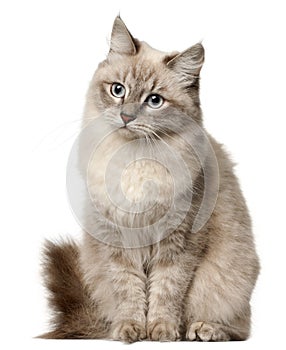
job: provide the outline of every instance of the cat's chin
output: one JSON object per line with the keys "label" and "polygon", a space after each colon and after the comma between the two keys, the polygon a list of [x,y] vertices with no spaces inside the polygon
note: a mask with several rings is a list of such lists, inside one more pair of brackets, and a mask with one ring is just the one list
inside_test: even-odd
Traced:
{"label": "cat's chin", "polygon": [[127,127],[122,127],[117,130],[118,135],[119,135],[124,138],[130,140],[141,138],[145,137],[144,136],[143,134],[136,131]]}

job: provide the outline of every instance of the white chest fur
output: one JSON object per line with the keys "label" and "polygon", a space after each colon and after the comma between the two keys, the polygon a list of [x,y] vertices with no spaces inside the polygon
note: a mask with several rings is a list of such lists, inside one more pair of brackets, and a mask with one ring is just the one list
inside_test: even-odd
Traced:
{"label": "white chest fur", "polygon": [[91,196],[96,206],[98,206],[101,212],[118,223],[125,224],[128,218],[141,215],[146,220],[147,215],[152,222],[158,215],[162,215],[162,211],[167,209],[172,199],[174,186],[172,176],[165,164],[163,164],[148,150],[135,142],[128,143],[114,137],[110,137],[101,143],[94,152],[90,160],[87,175],[88,188]]}
{"label": "white chest fur", "polygon": [[186,145],[180,142],[170,145],[163,140],[152,145],[144,139],[137,139],[133,141],[128,141],[114,133],[100,139],[92,153],[85,150],[93,148],[88,146],[93,139],[93,133],[89,133],[90,139],[84,137],[81,146],[81,156],[83,167],[79,166],[88,191],[85,192],[84,223],[85,230],[98,238],[109,243],[116,244],[128,246],[148,245],[157,241],[177,227],[183,220],[190,207],[191,201],[190,193],[192,186],[192,180],[196,175],[199,168],[197,163],[188,156]]}

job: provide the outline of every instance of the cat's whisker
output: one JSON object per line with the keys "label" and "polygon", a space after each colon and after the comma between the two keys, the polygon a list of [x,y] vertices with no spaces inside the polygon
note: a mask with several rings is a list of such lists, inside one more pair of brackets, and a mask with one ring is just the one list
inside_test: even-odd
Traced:
{"label": "cat's whisker", "polygon": [[[39,142],[35,148],[40,148],[43,144],[48,145],[52,145],[56,144],[56,146],[59,146],[63,144],[72,138],[79,133],[81,128],[81,124],[83,123],[82,119],[75,119],[61,124],[46,134]],[[66,138],[63,138],[63,135],[71,126],[74,130],[76,127],[76,131],[73,130],[71,135]],[[57,143],[57,139],[61,139],[61,143]],[[75,125],[77,123],[80,125]]]}
{"label": "cat's whisker", "polygon": [[[161,127],[158,125],[155,126],[155,127],[158,132],[162,134],[168,138],[173,140],[173,141],[177,142],[177,140],[169,133]],[[169,132],[171,131],[170,129]]]}

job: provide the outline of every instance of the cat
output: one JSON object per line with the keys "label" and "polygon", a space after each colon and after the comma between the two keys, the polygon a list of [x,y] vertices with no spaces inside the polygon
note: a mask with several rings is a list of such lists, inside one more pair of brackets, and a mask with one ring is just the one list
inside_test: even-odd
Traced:
{"label": "cat", "polygon": [[46,241],[43,260],[45,285],[49,291],[49,301],[53,312],[52,331],[41,337],[48,338],[81,338],[108,339],[132,342],[141,340],[166,341],[184,340],[211,341],[246,340],[250,333],[250,299],[259,271],[259,262],[255,249],[249,214],[229,157],[222,146],[204,130],[199,95],[200,71],[204,61],[204,49],[201,42],[182,52],[164,53],[133,37],[119,16],[114,20],[108,57],[98,67],[89,87],[83,121],[83,129],[77,146],[79,176],[87,181],[92,204],[85,197],[82,221],[84,232],[81,244],[68,240],[56,243]]}

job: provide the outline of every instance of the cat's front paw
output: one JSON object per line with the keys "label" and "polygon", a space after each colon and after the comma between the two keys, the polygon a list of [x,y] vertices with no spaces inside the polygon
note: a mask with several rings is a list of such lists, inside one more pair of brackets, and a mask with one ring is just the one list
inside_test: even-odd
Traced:
{"label": "cat's front paw", "polygon": [[187,340],[196,341],[228,341],[230,340],[230,336],[225,331],[223,326],[218,324],[213,323],[199,322],[195,322],[190,325],[186,335]]}
{"label": "cat's front paw", "polygon": [[147,325],[147,335],[148,339],[155,341],[175,341],[180,339],[180,335],[178,327],[174,322],[169,321],[165,321],[161,319],[160,320],[156,320],[152,322]]}
{"label": "cat's front paw", "polygon": [[142,340],[146,338],[146,329],[145,325],[133,320],[123,320],[125,321],[120,321],[116,323],[113,327],[112,333],[111,336],[113,340],[119,340],[124,342],[131,343],[140,340]]}

